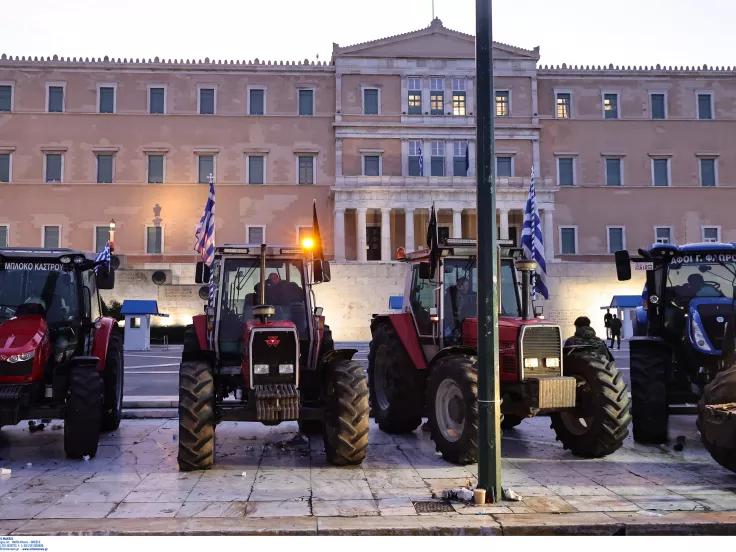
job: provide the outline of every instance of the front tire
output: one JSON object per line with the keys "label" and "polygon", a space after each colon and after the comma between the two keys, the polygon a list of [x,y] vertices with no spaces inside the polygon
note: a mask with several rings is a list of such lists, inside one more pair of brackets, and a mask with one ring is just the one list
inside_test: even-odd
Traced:
{"label": "front tire", "polygon": [[672,353],[670,346],[663,342],[646,339],[631,339],[630,344],[630,370],[632,401],[633,427],[633,437],[636,442],[644,444],[661,444],[667,442],[668,436],[668,419],[669,415],[667,397],[667,378],[671,367]]}
{"label": "front tire", "polygon": [[113,333],[110,337],[110,341],[108,347],[105,366],[103,374],[105,393],[101,427],[102,431],[112,431],[117,429],[121,423],[124,385],[124,356],[122,350],[122,341],[119,334]]}
{"label": "front tire", "polygon": [[365,375],[361,364],[354,360],[337,360],[327,366],[325,376],[325,418],[323,430],[323,440],[328,463],[336,466],[359,465],[367,454],[370,411],[368,397],[369,393]]}
{"label": "front tire", "polygon": [[736,402],[736,366],[722,372],[718,373],[712,382],[706,385],[701,399],[698,404],[698,412],[697,425],[703,444],[715,461],[723,467],[736,473],[736,450],[734,446],[736,431],[736,417],[733,415],[715,420],[708,416],[707,405],[720,405]]}
{"label": "front tire", "polygon": [[103,404],[103,382],[99,372],[93,367],[72,366],[69,371],[69,385],[64,427],[64,447],[67,457],[75,459],[80,459],[86,456],[93,458],[96,454],[98,448]]}
{"label": "front tire", "polygon": [[628,426],[631,421],[631,401],[628,396],[628,388],[623,379],[623,375],[617,370],[613,361],[594,351],[587,349],[583,349],[564,356],[564,376],[573,376],[577,380],[576,405],[574,409],[551,414],[551,427],[564,448],[571,451],[576,456],[588,458],[600,458],[611,454],[620,448],[629,433]]}
{"label": "front tire", "polygon": [[371,405],[376,422],[382,431],[392,434],[411,433],[421,425],[424,403],[425,374],[417,370],[396,333],[387,322],[376,327],[370,346],[368,375]]}
{"label": "front tire", "polygon": [[428,421],[431,436],[438,450],[447,461],[463,465],[476,462],[478,453],[478,392],[476,358],[463,355],[452,355],[439,360],[433,369],[428,381],[427,389]]}
{"label": "front tire", "polygon": [[215,454],[214,384],[211,365],[205,361],[189,361],[181,363],[179,379],[179,444],[178,463],[180,471],[190,471],[206,469],[213,465]]}

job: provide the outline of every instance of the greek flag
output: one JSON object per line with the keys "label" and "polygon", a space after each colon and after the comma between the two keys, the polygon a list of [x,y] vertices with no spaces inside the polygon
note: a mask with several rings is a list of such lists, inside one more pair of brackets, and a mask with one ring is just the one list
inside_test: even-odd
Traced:
{"label": "greek flag", "polygon": [[[215,250],[215,226],[214,222],[215,206],[215,198],[214,179],[212,175],[209,175],[209,182],[210,186],[208,199],[201,219],[195,233],[196,241],[194,248],[202,257],[204,263],[211,268],[214,260]],[[214,270],[210,270],[209,295],[209,305],[214,306]]]}
{"label": "greek flag", "polygon": [[423,156],[422,149],[420,144],[417,144],[417,150],[419,169],[419,176],[423,176]]}
{"label": "greek flag", "polygon": [[[111,253],[109,240],[103,249],[98,254],[95,258],[95,262],[101,262],[106,263],[110,267],[111,257]],[[97,274],[99,269],[101,265],[97,265],[94,269],[95,274]]]}
{"label": "greek flag", "polygon": [[535,191],[534,169],[532,167],[531,178],[531,183],[525,211],[523,228],[521,239],[521,245],[527,259],[535,261],[538,265],[536,273],[533,276],[533,284],[532,288],[536,299],[536,293],[540,294],[546,299],[548,299],[548,290],[546,284],[546,263],[544,255],[544,242]]}

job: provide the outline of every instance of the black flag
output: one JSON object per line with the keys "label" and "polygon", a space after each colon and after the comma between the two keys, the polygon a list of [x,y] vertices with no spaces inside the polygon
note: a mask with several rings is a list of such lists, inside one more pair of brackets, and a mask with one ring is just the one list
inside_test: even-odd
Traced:
{"label": "black flag", "polygon": [[322,242],[319,228],[316,205],[316,199],[313,204],[313,225],[312,229],[313,251],[313,255],[315,259],[324,260],[324,256]]}
{"label": "black flag", "polygon": [[430,279],[434,279],[435,274],[439,257],[438,232],[436,214],[434,204],[432,204],[430,218],[427,233],[427,240],[426,238],[427,245],[430,249]]}
{"label": "black flag", "polygon": [[468,175],[470,165],[469,158],[469,143],[466,143],[465,160],[466,177]]}

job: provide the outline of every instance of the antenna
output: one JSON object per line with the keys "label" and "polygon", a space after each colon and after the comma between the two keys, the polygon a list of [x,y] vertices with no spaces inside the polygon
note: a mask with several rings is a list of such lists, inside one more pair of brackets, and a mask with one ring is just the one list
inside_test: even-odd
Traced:
{"label": "antenna", "polygon": [[435,18],[435,4],[434,0],[432,0],[432,20],[436,19]]}

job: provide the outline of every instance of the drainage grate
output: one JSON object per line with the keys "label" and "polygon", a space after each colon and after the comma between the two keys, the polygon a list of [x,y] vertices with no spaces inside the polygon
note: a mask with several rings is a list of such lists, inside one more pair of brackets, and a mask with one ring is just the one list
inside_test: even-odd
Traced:
{"label": "drainage grate", "polygon": [[455,511],[451,504],[445,502],[427,501],[415,501],[414,503],[415,511],[419,514],[423,513],[427,513],[454,512]]}

